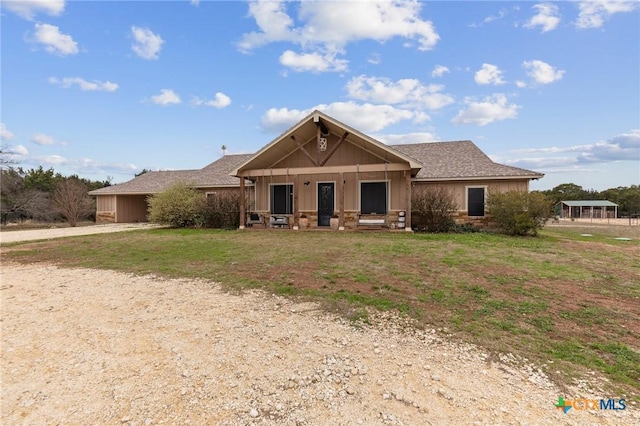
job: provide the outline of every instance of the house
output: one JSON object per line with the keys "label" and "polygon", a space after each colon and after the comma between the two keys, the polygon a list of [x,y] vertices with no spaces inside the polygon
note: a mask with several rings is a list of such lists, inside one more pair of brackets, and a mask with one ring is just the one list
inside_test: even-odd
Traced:
{"label": "house", "polygon": [[572,200],[570,201],[561,201],[555,205],[555,214],[562,218],[596,218],[600,219],[607,218],[617,218],[617,212],[618,204],[616,204],[607,200]]}
{"label": "house", "polygon": [[241,192],[240,228],[247,226],[247,216],[267,225],[298,229],[300,216],[305,214],[312,228],[329,226],[333,215],[339,229],[356,229],[361,227],[380,226],[391,228],[402,228],[411,223],[411,200],[413,188],[426,185],[443,187],[453,194],[458,210],[454,215],[457,222],[480,220],[486,218],[485,203],[488,191],[528,190],[530,180],[544,177],[540,173],[495,163],[470,141],[442,142],[399,145],[386,145],[319,111],[315,111],[254,154],[225,156],[200,170],[149,172],[125,183],[90,192],[97,197],[97,220],[102,221],[127,222],[145,220],[147,196],[161,191],[174,182],[180,180],[207,193],[233,190]]}

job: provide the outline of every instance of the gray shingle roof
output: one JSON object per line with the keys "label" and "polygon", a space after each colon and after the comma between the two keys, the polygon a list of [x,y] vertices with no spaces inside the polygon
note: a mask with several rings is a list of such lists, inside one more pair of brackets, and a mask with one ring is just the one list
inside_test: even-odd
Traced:
{"label": "gray shingle roof", "polygon": [[[389,145],[390,148],[414,159],[424,165],[415,177],[419,180],[431,180],[495,178],[541,178],[542,174],[528,170],[499,164],[494,162],[471,141],[456,141],[454,142],[438,142],[398,145]],[[162,192],[177,180],[198,188],[233,186],[239,185],[239,179],[229,174],[235,169],[250,159],[255,154],[238,154],[224,156],[199,170],[186,170],[149,172],[124,183],[91,191],[90,195],[137,194],[150,194]]]}
{"label": "gray shingle roof", "polygon": [[477,178],[543,177],[540,173],[520,168],[495,163],[471,141],[454,141],[452,142],[437,142],[397,145],[390,145],[390,147],[410,156],[424,165],[415,178],[421,180],[431,180]]}
{"label": "gray shingle roof", "polygon": [[239,185],[239,179],[228,174],[240,164],[249,158],[254,154],[237,154],[235,155],[226,155],[201,169],[197,170],[157,171],[148,172],[124,183],[111,186],[89,192],[93,195],[134,194],[150,194],[162,192],[175,182],[181,181],[189,185],[200,188],[227,186],[234,186]]}

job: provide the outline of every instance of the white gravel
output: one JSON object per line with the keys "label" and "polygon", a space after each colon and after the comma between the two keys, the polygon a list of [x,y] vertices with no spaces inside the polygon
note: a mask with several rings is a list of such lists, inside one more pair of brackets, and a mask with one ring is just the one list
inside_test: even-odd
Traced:
{"label": "white gravel", "polygon": [[172,280],[85,269],[62,269],[52,266],[3,264],[1,277],[2,315],[2,424],[117,424],[322,425],[537,424],[600,424],[621,425],[640,424],[637,406],[629,405],[626,411],[561,411],[553,407],[559,397],[619,397],[599,394],[597,385],[562,392],[534,366],[514,362],[515,358],[506,354],[501,362],[492,362],[476,347],[454,343],[434,330],[417,331],[398,318],[382,317],[376,326],[360,328],[322,311],[314,303],[297,303],[257,291],[236,295],[221,292],[215,283],[197,280]]}
{"label": "white gravel", "polygon": [[0,232],[0,244],[4,244],[16,242],[43,240],[65,237],[96,234],[119,232],[143,229],[150,229],[159,227],[158,225],[149,223],[123,223],[119,224],[106,224],[86,226],[57,228],[55,227],[43,229],[35,229],[15,231],[6,231]]}

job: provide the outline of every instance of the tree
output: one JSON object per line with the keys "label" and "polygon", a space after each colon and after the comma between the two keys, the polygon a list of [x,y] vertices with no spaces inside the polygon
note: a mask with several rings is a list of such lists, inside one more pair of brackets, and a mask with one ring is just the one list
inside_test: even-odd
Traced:
{"label": "tree", "polygon": [[24,171],[21,167],[19,170],[23,176],[25,188],[38,190],[51,193],[59,182],[65,178],[59,173],[55,173],[52,167],[46,170],[45,171],[41,165],[36,169],[31,169]]}
{"label": "tree", "polygon": [[574,200],[582,200],[590,198],[586,196],[587,192],[580,186],[573,183],[564,183],[566,184],[561,184],[555,187],[549,191],[545,191],[545,193],[551,200],[554,205],[561,201]]}
{"label": "tree", "polygon": [[537,235],[537,231],[543,227],[547,220],[551,217],[552,211],[552,203],[541,193],[522,191],[509,191],[507,192],[490,192],[487,203],[489,211],[491,217],[503,231],[511,235]]}
{"label": "tree", "polygon": [[26,187],[23,177],[18,170],[11,168],[1,171],[0,182],[0,210],[5,214],[11,213],[14,219],[26,218],[47,221],[55,219],[56,214],[52,209],[49,194],[40,190]]}
{"label": "tree", "polygon": [[13,152],[8,143],[3,141],[0,146],[0,169],[11,168],[15,163],[16,165],[16,160],[12,158]]}
{"label": "tree", "polygon": [[52,202],[55,209],[66,219],[70,226],[75,227],[80,220],[90,217],[95,211],[95,202],[88,194],[88,189],[86,185],[77,178],[71,177],[63,180],[57,183],[53,191],[52,198]]}

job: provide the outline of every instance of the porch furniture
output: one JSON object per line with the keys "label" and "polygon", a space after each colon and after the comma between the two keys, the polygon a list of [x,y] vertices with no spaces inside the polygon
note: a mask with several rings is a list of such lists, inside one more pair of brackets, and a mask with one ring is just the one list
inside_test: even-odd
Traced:
{"label": "porch furniture", "polygon": [[282,228],[288,228],[289,226],[289,217],[287,216],[276,216],[272,215],[271,217],[270,215],[270,227],[275,228],[279,227]]}
{"label": "porch furniture", "polygon": [[357,227],[364,229],[372,229],[387,228],[387,215],[383,214],[359,214],[357,220]]}
{"label": "porch furniture", "polygon": [[263,226],[265,225],[263,216],[257,213],[249,213],[247,219],[247,225],[248,227],[252,227],[254,225],[258,225]]}

